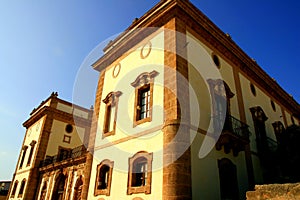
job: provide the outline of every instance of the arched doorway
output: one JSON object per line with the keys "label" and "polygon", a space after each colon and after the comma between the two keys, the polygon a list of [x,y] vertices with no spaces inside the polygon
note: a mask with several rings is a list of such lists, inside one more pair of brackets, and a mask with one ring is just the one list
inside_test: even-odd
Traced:
{"label": "arched doorway", "polygon": [[82,177],[81,175],[77,180],[75,184],[74,191],[73,200],[81,200],[82,188],[83,184]]}
{"label": "arched doorway", "polygon": [[40,196],[40,200],[45,200],[46,199],[47,187],[47,182],[45,181],[42,188]]}
{"label": "arched doorway", "polygon": [[66,177],[61,173],[57,178],[55,183],[52,195],[52,200],[63,200],[64,192],[65,183]]}
{"label": "arched doorway", "polygon": [[220,185],[221,199],[231,200],[238,200],[239,198],[239,194],[237,178],[237,171],[236,167],[232,162],[232,161],[226,158],[222,158],[221,160],[218,160],[219,173]]}

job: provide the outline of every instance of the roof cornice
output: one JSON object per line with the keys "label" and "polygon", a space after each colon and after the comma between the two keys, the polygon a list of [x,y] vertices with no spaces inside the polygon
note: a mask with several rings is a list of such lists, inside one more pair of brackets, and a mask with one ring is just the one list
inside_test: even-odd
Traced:
{"label": "roof cornice", "polygon": [[151,34],[151,29],[147,31],[138,28],[153,27],[161,27],[172,18],[177,17],[185,22],[187,26],[195,28],[196,27],[204,34],[203,39],[207,40],[207,42],[212,43],[213,42],[212,46],[219,51],[223,53],[226,57],[230,58],[235,65],[232,67],[237,67],[243,72],[250,76],[256,82],[264,88],[266,92],[267,92],[284,106],[291,111],[294,116],[300,119],[300,105],[275,81],[251,58],[234,42],[228,34],[226,34],[220,29],[194,5],[188,1],[184,0],[166,0],[160,2],[147,12],[140,18],[136,20],[127,28],[125,32],[121,34],[104,49],[106,51],[104,55],[92,65],[94,69],[100,71],[104,69],[138,43],[146,36]]}

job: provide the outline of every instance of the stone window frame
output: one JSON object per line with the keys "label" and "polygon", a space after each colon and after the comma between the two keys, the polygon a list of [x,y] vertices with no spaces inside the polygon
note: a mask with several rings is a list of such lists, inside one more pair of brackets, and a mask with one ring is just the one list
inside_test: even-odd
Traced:
{"label": "stone window frame", "polygon": [[276,121],[273,123],[272,124],[274,131],[274,133],[276,137],[277,142],[280,143],[281,141],[282,134],[284,133],[285,129],[284,125],[283,124],[281,121]]}
{"label": "stone window frame", "polygon": [[79,199],[77,198],[82,196],[83,180],[82,180],[83,178],[81,174],[77,179],[74,186],[73,199],[75,200]]}
{"label": "stone window frame", "polygon": [[[144,72],[137,77],[135,81],[131,83],[131,87],[132,85],[135,89],[135,93],[134,110],[133,123],[133,127],[146,122],[151,122],[152,120],[153,97],[154,78],[159,74],[157,71],[153,70],[152,72]],[[150,94],[149,111],[149,116],[145,118],[141,119],[139,119],[140,108],[139,104],[140,104],[141,95],[140,95],[142,91],[148,88],[149,87]]]}
{"label": "stone window frame", "polygon": [[[110,196],[111,185],[112,179],[112,174],[114,165],[114,161],[113,161],[106,159],[101,162],[101,163],[97,165],[97,170],[95,182],[94,195],[94,196],[103,195]],[[100,181],[100,171],[103,166],[108,166],[109,168],[107,184],[107,188],[103,189],[98,189],[98,184]]]}
{"label": "stone window frame", "polygon": [[65,147],[61,146],[58,146],[58,154],[57,152],[56,162],[60,162],[65,160],[69,158],[72,151],[72,149],[70,148]]}
{"label": "stone window frame", "polygon": [[[140,151],[142,152],[138,152],[134,155],[128,159],[129,165],[128,176],[127,195],[137,194],[140,193],[151,194],[151,190],[152,174],[152,169],[153,153],[149,153],[145,151]],[[140,160],[138,159],[145,158],[147,161],[147,179],[145,185],[141,186],[132,186],[133,181],[134,165],[135,161]]]}
{"label": "stone window frame", "polygon": [[12,192],[11,193],[10,198],[14,198],[15,196],[19,181],[17,179],[14,183],[14,184],[12,188]]}
{"label": "stone window frame", "polygon": [[26,184],[26,179],[24,178],[21,183],[18,195],[18,198],[21,198],[23,196]]}
{"label": "stone window frame", "polygon": [[[111,92],[101,101],[106,104],[105,108],[105,112],[103,126],[102,138],[104,138],[108,136],[116,134],[115,133],[118,108],[119,97],[122,95],[122,92],[118,91],[116,92]],[[108,131],[108,127],[110,123],[111,120],[113,120],[113,126],[111,131]],[[115,111],[113,117],[113,119],[111,119],[111,108],[114,107],[115,107]]]}
{"label": "stone window frame", "polygon": [[70,144],[71,142],[71,136],[67,135],[64,135],[63,140],[64,143],[66,143]]}
{"label": "stone window frame", "polygon": [[39,200],[40,199],[41,200],[45,199],[42,197],[45,197],[47,193],[48,185],[47,181],[45,181],[44,180],[43,185],[41,189],[39,197],[40,196]]}
{"label": "stone window frame", "polygon": [[28,158],[27,165],[25,166],[30,166],[30,164],[31,164],[34,152],[34,149],[37,142],[34,140],[30,143],[31,148],[30,151]]}
{"label": "stone window frame", "polygon": [[[209,86],[212,103],[212,112],[214,127],[217,130],[221,131],[224,127],[224,126],[229,125],[231,126],[231,124],[227,124],[225,123],[229,123],[228,118],[231,114],[231,100],[235,95],[231,90],[229,86],[224,80],[220,79],[208,79],[207,82]],[[224,116],[219,114],[219,110],[217,104],[218,104],[217,100],[217,96],[218,96],[224,100],[224,108],[226,108],[226,113],[225,111]]]}
{"label": "stone window frame", "polygon": [[25,160],[26,152],[27,152],[28,146],[24,145],[22,149],[23,153],[22,151],[21,161],[20,159],[19,169],[21,169],[23,166]]}

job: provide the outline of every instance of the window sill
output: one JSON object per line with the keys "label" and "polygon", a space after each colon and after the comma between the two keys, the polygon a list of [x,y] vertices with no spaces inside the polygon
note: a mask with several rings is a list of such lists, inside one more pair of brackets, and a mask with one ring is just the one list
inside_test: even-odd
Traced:
{"label": "window sill", "polygon": [[150,117],[145,118],[140,120],[135,120],[133,124],[133,127],[137,127],[136,126],[146,122],[151,122],[152,120],[152,118]]}
{"label": "window sill", "polygon": [[94,195],[94,196],[103,195],[110,196],[110,188],[106,188],[108,189],[96,189]]}
{"label": "window sill", "polygon": [[135,187],[132,186],[128,187],[127,194],[129,195],[136,194],[140,193],[151,194],[151,187],[147,185],[143,186],[139,186]]}
{"label": "window sill", "polygon": [[111,130],[113,131],[103,133],[102,135],[102,139],[109,136],[114,135],[115,135],[115,130]]}

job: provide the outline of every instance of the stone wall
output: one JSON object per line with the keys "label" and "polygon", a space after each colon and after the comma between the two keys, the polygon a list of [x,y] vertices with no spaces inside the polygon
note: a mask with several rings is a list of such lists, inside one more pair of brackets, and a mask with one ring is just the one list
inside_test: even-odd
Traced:
{"label": "stone wall", "polygon": [[260,185],[256,185],[255,187],[255,191],[248,191],[246,195],[247,199],[248,200],[267,200],[265,199],[272,200],[295,200],[300,199],[300,183],[297,183],[293,184],[280,184]]}

